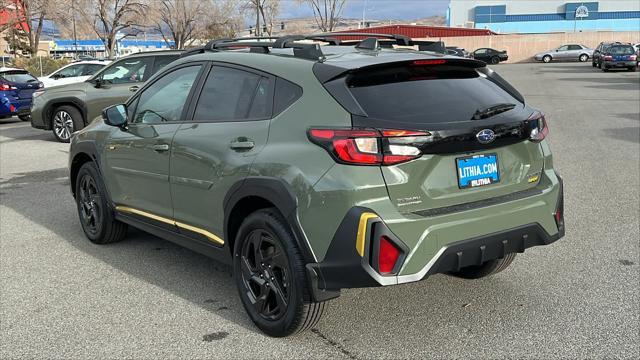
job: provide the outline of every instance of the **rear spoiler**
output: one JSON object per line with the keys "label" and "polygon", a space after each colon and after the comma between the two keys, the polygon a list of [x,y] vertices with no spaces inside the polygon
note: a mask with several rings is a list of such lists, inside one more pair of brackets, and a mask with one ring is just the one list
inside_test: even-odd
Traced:
{"label": "rear spoiler", "polygon": [[[366,65],[360,67],[348,68],[333,65],[325,63],[318,63],[314,64],[313,71],[316,77],[321,83],[325,83],[343,75],[343,74],[369,70],[382,67],[386,67],[397,66],[405,64],[408,66],[415,65],[450,65],[471,68],[482,68],[487,66],[483,61],[473,59],[453,57],[428,57],[417,56],[413,58],[390,62],[375,63]],[[420,64],[421,61],[425,63]]]}

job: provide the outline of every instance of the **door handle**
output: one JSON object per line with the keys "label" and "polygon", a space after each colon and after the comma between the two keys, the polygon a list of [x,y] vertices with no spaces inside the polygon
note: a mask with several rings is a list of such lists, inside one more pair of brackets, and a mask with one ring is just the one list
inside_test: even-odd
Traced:
{"label": "door handle", "polygon": [[231,142],[230,144],[230,148],[236,150],[248,150],[253,149],[255,145],[254,141],[251,140],[246,138],[238,138],[238,139]]}
{"label": "door handle", "polygon": [[135,92],[139,90],[140,87],[136,85],[132,85],[134,86],[129,87],[129,91],[131,92]]}
{"label": "door handle", "polygon": [[169,150],[170,146],[167,144],[158,144],[152,146],[152,149],[157,152],[164,152]]}

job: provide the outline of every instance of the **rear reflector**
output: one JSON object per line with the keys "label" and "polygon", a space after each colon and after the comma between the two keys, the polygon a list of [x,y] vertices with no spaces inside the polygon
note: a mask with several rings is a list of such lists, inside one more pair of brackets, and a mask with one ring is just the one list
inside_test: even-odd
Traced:
{"label": "rear reflector", "polygon": [[380,237],[379,246],[378,269],[381,274],[388,274],[393,272],[394,268],[399,257],[400,253],[399,249],[394,245],[388,237],[384,236]]}

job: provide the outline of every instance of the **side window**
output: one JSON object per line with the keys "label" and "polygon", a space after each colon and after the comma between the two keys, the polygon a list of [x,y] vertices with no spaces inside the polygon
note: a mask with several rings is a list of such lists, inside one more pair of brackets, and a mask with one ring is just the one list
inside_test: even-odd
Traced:
{"label": "side window", "polygon": [[282,112],[296,101],[301,97],[303,92],[301,87],[286,80],[279,78],[276,81],[274,104],[274,116]]}
{"label": "side window", "polygon": [[96,64],[85,64],[85,65],[82,71],[81,76],[86,76],[93,75],[104,67],[104,65]]}
{"label": "side window", "polygon": [[194,120],[203,121],[238,121],[269,118],[272,111],[273,99],[272,84],[269,78],[245,71],[226,67],[214,66],[208,76],[195,109]]}
{"label": "side window", "polygon": [[487,53],[487,49],[479,49],[474,52],[477,54],[483,54]]}
{"label": "side window", "polygon": [[154,74],[164,67],[165,66],[174,61],[180,57],[177,55],[166,55],[162,56],[159,56],[155,57],[154,61],[153,70],[152,74]]}
{"label": "side window", "polygon": [[165,122],[180,121],[181,117],[187,98],[201,68],[201,65],[180,68],[174,71],[165,74],[142,92],[138,99],[133,104],[137,103],[135,114],[131,122],[134,123],[155,124]]}
{"label": "side window", "polygon": [[60,70],[53,75],[63,78],[67,78],[80,76],[81,73],[84,66],[85,65],[79,64],[77,65],[72,65]]}
{"label": "side window", "polygon": [[104,71],[101,76],[102,80],[115,84],[141,82],[146,81],[145,75],[145,71],[151,62],[151,58],[147,57],[137,57],[139,58],[124,59],[109,66],[109,68]]}
{"label": "side window", "polygon": [[577,45],[569,45],[569,50],[581,50],[582,48],[581,46]]}
{"label": "side window", "polygon": [[568,50],[568,46],[564,45],[566,46],[562,46],[557,49],[559,51],[564,51]]}

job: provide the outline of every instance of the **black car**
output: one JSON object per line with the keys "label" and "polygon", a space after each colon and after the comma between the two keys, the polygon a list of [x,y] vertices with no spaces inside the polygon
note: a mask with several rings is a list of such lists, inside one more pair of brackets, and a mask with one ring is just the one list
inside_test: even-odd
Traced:
{"label": "black car", "polygon": [[454,46],[448,46],[450,47],[446,47],[447,54],[449,55],[467,58],[471,58],[471,54],[464,49],[465,48],[461,48]]}
{"label": "black car", "polygon": [[484,63],[496,64],[508,60],[508,56],[506,50],[500,51],[490,48],[481,48],[473,51],[473,58],[479,60],[486,62]]}
{"label": "black car", "polygon": [[610,47],[614,45],[620,45],[623,43],[617,42],[601,42],[596,48],[593,53],[592,58],[592,66],[595,67],[602,68],[602,64],[604,60],[603,58]]}

